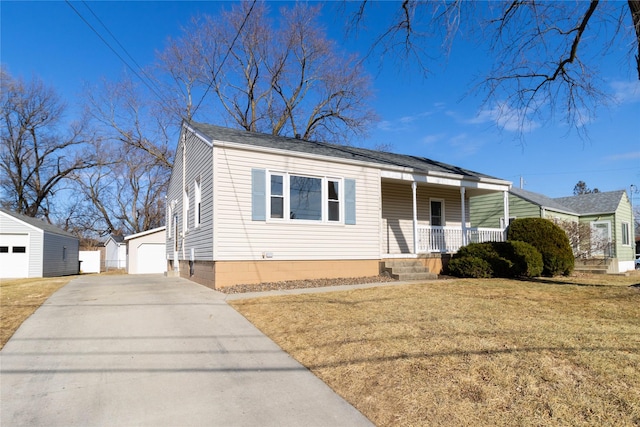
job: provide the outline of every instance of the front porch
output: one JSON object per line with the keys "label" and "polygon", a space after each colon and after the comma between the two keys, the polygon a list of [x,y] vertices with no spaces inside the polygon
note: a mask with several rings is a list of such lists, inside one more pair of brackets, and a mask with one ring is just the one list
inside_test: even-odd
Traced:
{"label": "front porch", "polygon": [[453,254],[462,247],[470,243],[505,240],[505,230],[497,228],[470,228],[468,205],[468,198],[480,194],[499,192],[504,196],[504,217],[509,218],[508,192],[509,186],[505,181],[485,179],[474,181],[460,175],[459,179],[436,179],[432,177],[412,174],[395,177],[383,177],[381,186],[382,200],[382,258],[414,258],[426,254]]}

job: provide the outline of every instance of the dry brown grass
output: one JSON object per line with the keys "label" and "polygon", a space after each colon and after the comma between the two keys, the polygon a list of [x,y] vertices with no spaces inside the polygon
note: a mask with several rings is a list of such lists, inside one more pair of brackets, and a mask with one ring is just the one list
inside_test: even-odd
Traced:
{"label": "dry brown grass", "polygon": [[4,279],[0,280],[0,349],[2,349],[6,343],[25,320],[39,307],[56,291],[68,283],[74,276],[68,276],[66,277],[27,279]]}
{"label": "dry brown grass", "polygon": [[466,425],[583,425],[640,426],[640,290],[628,286],[640,282],[640,275],[629,277],[591,276],[525,282],[499,279],[438,281],[419,285],[385,287],[321,294],[297,295],[234,301],[232,305],[282,347],[379,426]]}

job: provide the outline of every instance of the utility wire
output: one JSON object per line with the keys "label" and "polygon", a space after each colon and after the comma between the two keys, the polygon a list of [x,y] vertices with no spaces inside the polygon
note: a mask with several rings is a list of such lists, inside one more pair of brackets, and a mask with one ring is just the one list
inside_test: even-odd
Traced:
{"label": "utility wire", "polygon": [[118,39],[109,29],[91,8],[88,3],[84,0],[82,0],[83,5],[86,7],[93,16],[101,25],[127,56],[136,66],[144,75],[148,80],[157,89],[159,93],[162,93],[160,89],[152,78],[147,73],[138,63],[135,59],[121,43]]}
{"label": "utility wire", "polygon": [[[140,75],[111,45],[84,17],[72,4],[69,0],[64,0],[80,18],[100,39],[120,60],[127,68],[131,70],[138,79],[164,104],[169,105],[160,93],[161,91],[153,81],[146,73],[143,69],[105,25],[87,4],[84,0],[82,2],[126,54],[141,71],[148,80],[143,79]],[[193,110],[190,116],[193,116],[199,108],[212,86],[223,66],[230,54],[237,40],[241,34],[253,10],[257,0],[253,0],[249,10],[245,16],[243,21],[216,72],[214,73],[213,78],[207,87],[199,102]],[[151,87],[150,82],[157,88]]]}
{"label": "utility wire", "polygon": [[579,173],[587,173],[610,172],[615,172],[627,170],[637,169],[637,167],[631,167],[627,168],[621,168],[601,170],[596,170],[574,171],[553,172],[539,173],[523,173],[516,175],[509,176],[511,177],[530,176],[538,176],[559,175],[563,175]]}
{"label": "utility wire", "polygon": [[196,106],[193,110],[191,114],[193,117],[211,88],[213,84],[217,79],[218,75],[231,52],[237,40],[241,34],[243,29],[247,22],[256,3],[256,0],[253,0],[249,10],[245,16],[244,19],[235,36],[216,72],[214,73],[213,77],[200,100]]}
{"label": "utility wire", "polygon": [[[151,86],[147,80],[143,79],[140,75],[111,45],[85,18],[73,5],[69,0],[65,1],[80,18],[100,39],[120,60],[144,85],[163,103],[167,104],[166,100],[162,96],[159,92],[158,92]],[[134,60],[134,63],[138,64]],[[107,30],[110,34],[112,33]],[[100,21],[103,26],[102,22]]]}

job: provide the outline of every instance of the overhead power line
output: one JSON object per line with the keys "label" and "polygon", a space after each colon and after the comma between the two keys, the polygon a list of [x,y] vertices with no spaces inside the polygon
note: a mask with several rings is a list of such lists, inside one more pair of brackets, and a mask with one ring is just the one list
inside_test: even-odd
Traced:
{"label": "overhead power line", "polygon": [[[65,1],[80,18],[100,39],[120,60],[130,71],[134,73],[134,74],[161,102],[165,103],[165,101],[161,94],[154,89],[147,80],[141,77],[140,75],[120,54],[96,29],[73,5],[69,0]],[[99,20],[99,21],[106,29],[106,26]],[[110,31],[106,30],[116,39],[115,38]],[[122,45],[116,40],[116,42],[122,47]],[[134,63],[138,64],[134,59]],[[126,52],[126,49],[122,49]]]}
{"label": "overhead power line", "polygon": [[200,100],[194,109],[191,115],[194,115],[198,109],[211,88],[213,84],[217,79],[217,77],[222,67],[226,61],[249,18],[253,10],[257,0],[253,0],[253,1],[245,17],[225,55],[217,70],[212,77],[212,79]]}

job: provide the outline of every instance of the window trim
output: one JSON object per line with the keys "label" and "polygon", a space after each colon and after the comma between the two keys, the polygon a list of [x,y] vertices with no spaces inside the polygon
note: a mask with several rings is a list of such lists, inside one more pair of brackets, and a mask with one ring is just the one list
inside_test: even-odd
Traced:
{"label": "window trim", "polygon": [[[623,246],[631,246],[631,230],[630,223],[626,221],[621,221],[621,225],[622,243]],[[626,227],[626,233],[625,230],[625,225]],[[626,244],[625,242],[626,239]]]}
{"label": "window trim", "polygon": [[201,223],[201,181],[199,175],[194,181],[194,222],[194,228],[198,228]]}

